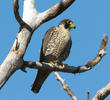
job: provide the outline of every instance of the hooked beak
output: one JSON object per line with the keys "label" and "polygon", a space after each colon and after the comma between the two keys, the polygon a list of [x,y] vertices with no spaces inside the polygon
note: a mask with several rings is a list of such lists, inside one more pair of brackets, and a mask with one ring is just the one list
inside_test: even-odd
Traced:
{"label": "hooked beak", "polygon": [[76,27],[74,23],[72,22],[70,22],[70,27],[76,29]]}

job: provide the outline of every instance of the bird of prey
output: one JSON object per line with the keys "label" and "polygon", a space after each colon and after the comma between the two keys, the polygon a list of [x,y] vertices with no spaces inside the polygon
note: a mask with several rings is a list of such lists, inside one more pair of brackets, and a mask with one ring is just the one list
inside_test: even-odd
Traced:
{"label": "bird of prey", "polygon": [[[62,61],[64,61],[69,55],[72,43],[70,33],[70,29],[75,28],[75,24],[69,19],[64,19],[64,20],[60,22],[58,26],[54,27],[52,27],[47,31],[43,40],[40,54],[40,62],[52,63],[50,64],[54,65],[55,63],[60,64],[63,66]],[[51,72],[45,69],[43,70],[44,69],[39,69],[35,80],[32,86],[32,90],[34,93],[38,93],[42,85],[48,76]]]}

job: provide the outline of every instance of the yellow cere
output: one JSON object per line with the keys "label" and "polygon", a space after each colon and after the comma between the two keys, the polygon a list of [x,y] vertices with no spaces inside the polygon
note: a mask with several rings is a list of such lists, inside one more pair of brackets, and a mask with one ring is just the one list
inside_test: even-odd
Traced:
{"label": "yellow cere", "polygon": [[68,23],[72,26],[70,27],[75,27],[75,24],[72,22]]}

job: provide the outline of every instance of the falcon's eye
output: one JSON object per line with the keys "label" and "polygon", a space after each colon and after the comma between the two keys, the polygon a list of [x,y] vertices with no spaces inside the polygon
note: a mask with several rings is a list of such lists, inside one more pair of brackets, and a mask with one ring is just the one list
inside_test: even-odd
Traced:
{"label": "falcon's eye", "polygon": [[71,25],[67,22],[65,22],[65,27],[67,30],[70,26]]}
{"label": "falcon's eye", "polygon": [[73,22],[70,21],[69,24],[72,25],[73,25]]}

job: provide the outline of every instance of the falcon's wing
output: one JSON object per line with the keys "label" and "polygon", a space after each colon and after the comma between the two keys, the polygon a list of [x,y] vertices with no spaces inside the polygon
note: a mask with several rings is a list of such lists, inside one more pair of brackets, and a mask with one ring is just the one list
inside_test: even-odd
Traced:
{"label": "falcon's wing", "polygon": [[42,62],[44,59],[45,53],[46,55],[47,46],[49,42],[50,41],[52,36],[53,36],[53,34],[55,31],[56,27],[51,27],[46,33],[42,42],[42,45],[40,55],[40,61]]}
{"label": "falcon's wing", "polygon": [[71,37],[70,39],[67,44],[66,44],[64,48],[61,52],[60,57],[61,62],[62,61],[67,60],[65,59],[69,56],[72,44]]}

